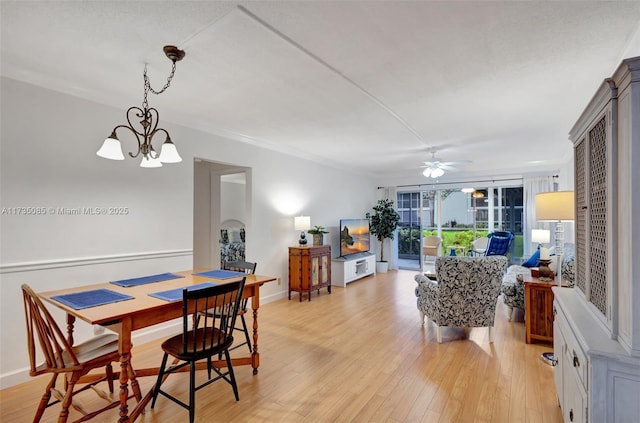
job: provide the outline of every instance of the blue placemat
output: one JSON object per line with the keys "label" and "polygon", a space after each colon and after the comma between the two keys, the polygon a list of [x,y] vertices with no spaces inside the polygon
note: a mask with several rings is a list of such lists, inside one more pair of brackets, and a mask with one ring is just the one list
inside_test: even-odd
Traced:
{"label": "blue placemat", "polygon": [[126,300],[132,299],[135,297],[106,289],[95,289],[97,290],[86,291],[68,294],[53,296],[51,298],[76,310],[102,305],[113,303]]}
{"label": "blue placemat", "polygon": [[160,274],[142,277],[127,279],[123,280],[113,281],[110,283],[123,287],[129,287],[142,285],[156,282],[170,280],[179,278],[183,278],[185,276],[169,273]]}
{"label": "blue placemat", "polygon": [[202,276],[209,277],[217,279],[226,279],[235,278],[241,276],[245,276],[244,272],[233,271],[227,270],[213,270],[199,273],[193,273],[197,276]]}
{"label": "blue placemat", "polygon": [[212,282],[205,282],[180,288],[173,289],[160,292],[153,293],[149,293],[150,296],[171,302],[179,300],[182,300],[182,292],[185,287],[189,291],[215,286],[219,284]]}

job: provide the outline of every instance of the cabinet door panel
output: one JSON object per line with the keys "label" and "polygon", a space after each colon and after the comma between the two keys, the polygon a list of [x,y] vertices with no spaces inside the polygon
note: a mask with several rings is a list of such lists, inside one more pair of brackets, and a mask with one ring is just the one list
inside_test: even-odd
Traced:
{"label": "cabinet door panel", "polygon": [[329,256],[324,254],[321,258],[321,282],[326,285],[329,281]]}
{"label": "cabinet door panel", "polygon": [[320,278],[320,262],[319,257],[316,256],[311,258],[311,286],[316,286],[319,284]]}

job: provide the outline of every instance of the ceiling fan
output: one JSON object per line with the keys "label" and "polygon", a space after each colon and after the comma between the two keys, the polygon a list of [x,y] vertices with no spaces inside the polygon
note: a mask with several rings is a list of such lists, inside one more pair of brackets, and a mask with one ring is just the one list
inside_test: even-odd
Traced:
{"label": "ceiling fan", "polygon": [[423,172],[422,172],[425,177],[437,178],[444,175],[445,171],[457,171],[454,165],[466,163],[470,163],[470,160],[453,161],[445,162],[441,160],[435,156],[435,150],[431,150],[431,161],[425,161],[423,166],[420,167],[424,168]]}

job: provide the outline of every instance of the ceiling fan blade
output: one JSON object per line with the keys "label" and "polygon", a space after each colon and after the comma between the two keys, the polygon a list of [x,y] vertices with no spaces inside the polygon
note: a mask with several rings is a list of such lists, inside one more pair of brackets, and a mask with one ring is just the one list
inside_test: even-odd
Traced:
{"label": "ceiling fan blade", "polygon": [[441,162],[442,165],[452,165],[467,164],[472,162],[469,160],[459,160],[457,161]]}

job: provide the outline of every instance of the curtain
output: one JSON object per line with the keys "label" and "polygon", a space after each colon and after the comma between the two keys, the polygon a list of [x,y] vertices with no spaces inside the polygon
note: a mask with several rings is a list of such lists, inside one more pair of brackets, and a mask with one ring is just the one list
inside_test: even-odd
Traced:
{"label": "curtain", "polygon": [[529,257],[538,246],[532,244],[531,237],[531,229],[549,229],[549,223],[536,222],[535,209],[535,200],[536,194],[543,192],[548,192],[552,191],[552,183],[550,175],[545,177],[523,178],[523,212],[524,228],[523,226],[524,254],[525,258]]}
{"label": "curtain", "polygon": [[[393,240],[385,240],[384,248],[386,252],[385,255],[385,259],[388,260],[389,265],[389,269],[398,269],[398,229],[395,230]],[[385,187],[379,190],[379,199],[385,199],[392,200],[396,211],[398,206],[397,193],[397,187]]]}

